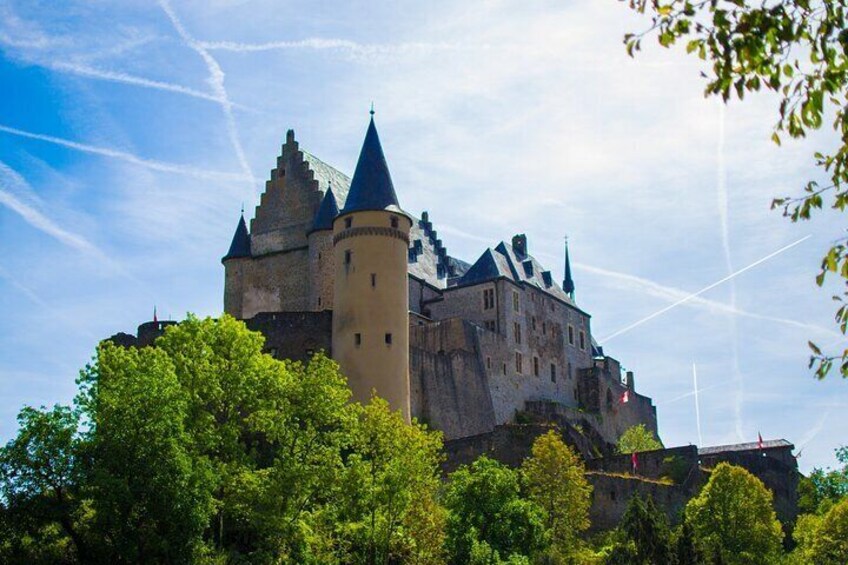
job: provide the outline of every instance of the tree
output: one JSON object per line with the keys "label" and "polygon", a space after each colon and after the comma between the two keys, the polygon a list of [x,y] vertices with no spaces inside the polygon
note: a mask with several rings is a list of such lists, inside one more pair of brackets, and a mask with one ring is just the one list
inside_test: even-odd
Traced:
{"label": "tree", "polygon": [[468,562],[475,542],[484,542],[491,552],[508,558],[514,554],[530,557],[542,548],[544,543],[544,510],[534,502],[521,498],[518,472],[482,455],[470,465],[463,466],[450,475],[445,491],[444,502],[449,512],[446,544],[451,563],[463,564]]}
{"label": "tree", "polygon": [[49,410],[24,407],[18,415],[19,430],[17,436],[0,450],[0,528],[0,561],[45,563],[93,560],[94,554],[81,521],[84,507],[81,491],[84,481],[81,475],[79,462],[83,449],[79,428],[79,414],[70,408],[58,405]]}
{"label": "tree", "polygon": [[690,524],[686,520],[679,526],[674,546],[676,561],[676,565],[699,565],[704,563],[703,557],[700,552],[695,542],[694,533]]}
{"label": "tree", "polygon": [[843,467],[835,469],[826,469],[814,468],[808,477],[801,476],[798,487],[799,498],[798,503],[800,513],[819,514],[826,512],[830,507],[848,494],[848,447],[843,446],[835,450],[837,459]]}
{"label": "tree", "polygon": [[83,394],[92,393],[84,405],[90,407],[88,429],[91,460],[87,487],[93,512],[92,527],[103,539],[101,560],[119,563],[164,562],[184,562],[197,559],[204,549],[203,535],[213,511],[211,470],[205,461],[192,458],[190,439],[184,425],[188,401],[174,371],[174,366],[164,350],[152,348],[124,348],[105,341],[98,349],[97,361],[82,374]]}
{"label": "tree", "polygon": [[[778,198],[772,202],[793,222],[810,219],[813,213],[826,205],[842,213],[848,205],[848,123],[844,102],[848,93],[848,37],[845,2],[833,0],[781,0],[752,3],[742,0],[627,0],[630,7],[640,13],[650,12],[652,25],[645,32],[625,35],[625,45],[630,56],[641,48],[641,41],[654,32],[661,46],[668,47],[685,40],[687,53],[694,53],[712,66],[703,75],[709,79],[704,93],[708,96],[721,96],[725,102],[734,96],[742,100],[746,94],[768,88],[780,96],[778,117],[771,137],[780,146],[782,135],[801,139],[809,131],[821,129],[826,116],[833,116],[832,126],[839,140],[830,151],[815,154],[815,163],[828,180],[823,185],[812,179],[797,195]],[[840,235],[825,254],[816,282],[821,287],[829,273],[848,280],[848,237]],[[824,378],[836,361],[843,377],[848,377],[848,346],[840,352],[826,352],[810,341],[811,352],[810,365],[818,378]],[[834,319],[844,335],[848,329],[848,289],[834,299],[840,303]]]}
{"label": "tree", "polygon": [[656,450],[663,449],[663,445],[656,437],[653,432],[649,431],[643,424],[638,424],[627,429],[620,437],[617,444],[617,449],[619,453],[623,454]]}
{"label": "tree", "polygon": [[848,499],[844,499],[831,508],[829,512],[825,515],[816,531],[810,554],[813,563],[825,565],[834,565],[848,563]]}
{"label": "tree", "polygon": [[672,557],[671,544],[671,535],[665,514],[656,508],[651,497],[645,501],[637,494],[632,497],[624,514],[619,528],[625,539],[625,546],[629,548],[630,562],[641,565],[649,565],[670,562]]}
{"label": "tree", "polygon": [[583,462],[571,448],[564,443],[556,432],[552,430],[535,440],[531,452],[531,456],[524,461],[521,469],[525,484],[528,498],[545,510],[545,527],[549,531],[552,543],[561,555],[568,555],[576,549],[579,534],[590,526],[588,513],[591,503],[592,487],[585,478],[585,468]]}
{"label": "tree", "polygon": [[707,555],[719,555],[724,562],[731,564],[744,564],[748,565],[773,563],[780,556],[783,533],[772,506],[772,494],[761,481],[743,468],[720,462],[712,471],[710,478],[698,496],[690,500],[685,509],[685,520],[690,521],[697,543]]}
{"label": "tree", "polygon": [[[371,402],[361,410],[357,425],[352,430],[351,453],[347,459],[340,491],[340,512],[335,516],[341,546],[346,548],[341,560],[346,563],[359,563],[371,565],[403,562],[436,563],[441,561],[443,534],[443,510],[435,501],[440,484],[439,471],[442,443],[440,433],[429,431],[423,426],[414,422],[410,425],[404,422],[400,412],[392,411],[386,401],[373,396]],[[432,522],[425,522],[422,515],[426,509]]]}

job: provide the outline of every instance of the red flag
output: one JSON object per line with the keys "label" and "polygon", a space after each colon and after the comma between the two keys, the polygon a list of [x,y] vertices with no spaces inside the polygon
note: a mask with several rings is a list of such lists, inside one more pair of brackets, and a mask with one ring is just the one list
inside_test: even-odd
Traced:
{"label": "red flag", "polygon": [[638,461],[637,452],[633,451],[631,455],[631,461],[634,474],[638,469]]}
{"label": "red flag", "polygon": [[620,399],[621,404],[622,403],[628,403],[629,401],[629,390],[625,390]]}
{"label": "red flag", "polygon": [[763,439],[760,433],[758,431],[758,447],[761,451],[763,448]]}
{"label": "red flag", "polygon": [[154,323],[158,323],[157,312],[156,306],[154,306],[153,321]]}

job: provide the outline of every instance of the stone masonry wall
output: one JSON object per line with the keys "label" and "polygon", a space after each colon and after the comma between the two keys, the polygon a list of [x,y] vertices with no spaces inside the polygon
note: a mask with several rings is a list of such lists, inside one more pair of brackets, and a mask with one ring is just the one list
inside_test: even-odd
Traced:
{"label": "stone masonry wall", "polygon": [[289,359],[296,361],[308,361],[313,354],[323,350],[327,355],[331,355],[331,345],[332,311],[323,311],[321,312],[265,312],[245,321],[246,326],[251,330],[261,332],[265,337],[265,351],[280,360]]}
{"label": "stone masonry wall", "polygon": [[479,333],[484,331],[468,322],[455,319],[410,327],[410,380],[412,415],[442,431],[447,439],[477,435],[491,431],[496,424],[487,380],[480,352]]}

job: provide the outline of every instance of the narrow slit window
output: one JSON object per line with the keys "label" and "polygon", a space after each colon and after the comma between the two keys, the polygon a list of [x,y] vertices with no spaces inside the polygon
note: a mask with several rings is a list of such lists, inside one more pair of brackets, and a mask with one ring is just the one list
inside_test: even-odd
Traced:
{"label": "narrow slit window", "polygon": [[397,217],[396,216],[392,216],[390,220],[391,226],[393,228],[398,228],[399,222]]}
{"label": "narrow slit window", "polygon": [[352,217],[351,219],[350,217],[345,219],[345,228],[350,228],[352,225]]}
{"label": "narrow slit window", "polygon": [[538,357],[533,356],[533,370],[534,376],[538,377],[539,375],[539,361]]}
{"label": "narrow slit window", "polygon": [[387,345],[391,345],[392,343],[392,333],[386,333],[385,336],[385,342]]}
{"label": "narrow slit window", "polygon": [[550,376],[551,382],[556,382],[557,375],[556,372],[556,365],[552,363],[550,365]]}
{"label": "narrow slit window", "polygon": [[362,337],[360,333],[355,333],[354,340],[357,347],[361,345],[362,339]]}
{"label": "narrow slit window", "polygon": [[344,259],[344,263],[348,265],[351,264],[352,254],[351,250],[346,250],[345,252]]}
{"label": "narrow slit window", "polygon": [[377,274],[373,273],[371,275],[371,285],[372,287],[376,287],[376,275]]}

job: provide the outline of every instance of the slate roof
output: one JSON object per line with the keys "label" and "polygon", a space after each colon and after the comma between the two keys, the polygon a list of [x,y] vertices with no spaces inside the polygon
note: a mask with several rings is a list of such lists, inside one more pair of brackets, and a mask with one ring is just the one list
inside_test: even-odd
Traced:
{"label": "slate roof", "polygon": [[538,261],[529,254],[519,257],[512,246],[502,241],[494,248],[488,248],[463,276],[456,283],[461,286],[481,283],[504,277],[516,283],[523,283],[534,286],[564,302],[574,305],[573,301],[563,289],[553,281],[550,275]]}
{"label": "slate roof", "polygon": [[339,213],[339,209],[332,189],[326,191],[314,220],[312,230],[330,230],[333,226],[333,221]]}
{"label": "slate roof", "polygon": [[[447,252],[429,220],[413,218],[413,225],[410,231],[410,244],[408,270],[410,274],[437,288],[447,288],[449,278],[463,276],[470,267],[468,263],[447,255]],[[440,256],[439,249],[445,249]]]}
{"label": "slate roof", "polygon": [[243,213],[239,221],[228,252],[222,259],[222,261],[235,258],[251,257],[251,247],[250,238],[244,218]]}
{"label": "slate roof", "polygon": [[351,179],[345,174],[306,151],[302,151],[304,158],[310,168],[314,173],[314,177],[318,182],[320,190],[325,193],[329,187],[334,194],[337,204],[340,208],[344,206],[350,189]]}
{"label": "slate roof", "polygon": [[390,210],[401,213],[397,197],[372,115],[366,134],[350,187],[348,195],[342,210],[343,214],[355,211],[378,210]]}
{"label": "slate roof", "polygon": [[[744,443],[698,448],[698,455],[712,455],[727,452],[755,451],[760,448],[757,442]],[[794,448],[794,445],[785,439],[779,439],[775,440],[763,440],[763,449],[776,448]]]}

